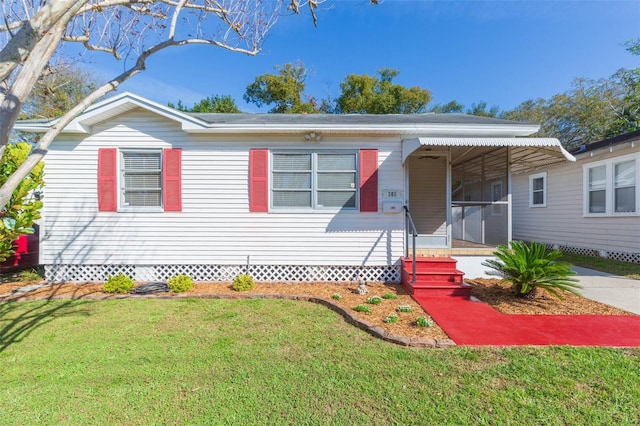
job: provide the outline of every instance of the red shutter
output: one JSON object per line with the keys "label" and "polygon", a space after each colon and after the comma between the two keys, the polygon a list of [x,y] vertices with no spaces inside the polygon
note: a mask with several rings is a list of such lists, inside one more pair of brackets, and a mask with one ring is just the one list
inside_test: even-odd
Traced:
{"label": "red shutter", "polygon": [[360,212],[378,212],[378,149],[360,149]]}
{"label": "red shutter", "polygon": [[98,205],[99,211],[117,211],[117,148],[100,148],[98,151]]}
{"label": "red shutter", "polygon": [[251,212],[268,212],[269,205],[268,198],[269,187],[268,180],[268,175],[269,171],[268,164],[269,151],[266,149],[251,149],[249,159],[249,207]]}
{"label": "red shutter", "polygon": [[163,197],[164,211],[182,211],[182,195],[181,172],[181,156],[182,150],[178,148],[176,149],[164,149],[163,162]]}

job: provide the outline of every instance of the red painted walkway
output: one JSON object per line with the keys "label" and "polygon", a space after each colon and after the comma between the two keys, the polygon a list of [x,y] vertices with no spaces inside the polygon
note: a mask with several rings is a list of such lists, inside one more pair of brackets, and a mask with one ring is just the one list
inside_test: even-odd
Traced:
{"label": "red painted walkway", "polygon": [[473,346],[488,345],[504,346],[519,345],[561,345],[584,346],[640,347],[640,316],[566,315],[509,315],[500,313],[487,304],[473,301],[460,297],[429,297],[413,295],[414,298],[442,328],[456,344]]}

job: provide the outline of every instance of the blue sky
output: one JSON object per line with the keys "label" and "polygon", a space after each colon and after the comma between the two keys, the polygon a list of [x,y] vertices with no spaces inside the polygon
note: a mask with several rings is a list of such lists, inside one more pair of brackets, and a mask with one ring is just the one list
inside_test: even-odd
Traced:
{"label": "blue sky", "polygon": [[[164,104],[181,99],[187,106],[208,95],[231,95],[243,111],[262,112],[254,105],[245,103],[241,96],[257,75],[274,72],[274,66],[301,60],[310,71],[306,92],[317,98],[338,97],[341,82],[347,74],[372,74],[385,66],[401,70],[395,81],[406,86],[419,86],[431,90],[433,103],[444,103],[454,99],[467,106],[482,100],[507,110],[530,98],[546,97],[568,90],[574,77],[600,78],[609,76],[621,67],[640,67],[640,58],[627,53],[621,44],[630,39],[640,37],[640,1],[603,0],[599,1],[547,1],[543,0],[513,1],[382,0],[378,6],[368,6],[368,0],[338,0],[327,3],[318,13],[318,27],[314,28],[308,15],[283,17],[270,33],[259,56],[253,57],[205,46],[177,48],[163,52],[148,61],[148,69],[122,86],[122,90],[129,90]],[[111,76],[122,69],[122,64],[96,57],[91,69],[104,76]]]}

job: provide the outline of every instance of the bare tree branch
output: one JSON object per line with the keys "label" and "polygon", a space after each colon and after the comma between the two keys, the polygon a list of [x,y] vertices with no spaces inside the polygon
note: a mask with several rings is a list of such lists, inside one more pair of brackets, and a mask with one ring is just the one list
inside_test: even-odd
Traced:
{"label": "bare tree branch", "polygon": [[69,42],[77,42],[82,43],[85,48],[89,51],[97,51],[109,53],[111,54],[118,60],[122,59],[116,49],[103,47],[98,45],[93,45],[89,43],[89,35],[83,36],[66,36],[62,37],[62,41]]}

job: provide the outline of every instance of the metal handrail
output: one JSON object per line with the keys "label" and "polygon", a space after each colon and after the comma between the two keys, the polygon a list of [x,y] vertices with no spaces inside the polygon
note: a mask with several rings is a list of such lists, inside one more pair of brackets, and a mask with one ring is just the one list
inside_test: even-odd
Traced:
{"label": "metal handrail", "polygon": [[411,227],[412,239],[412,278],[411,282],[412,284],[416,282],[416,263],[415,259],[416,255],[416,240],[417,230],[414,222],[412,218],[409,209],[405,204],[404,208],[405,214],[405,258],[409,258],[409,227]]}

